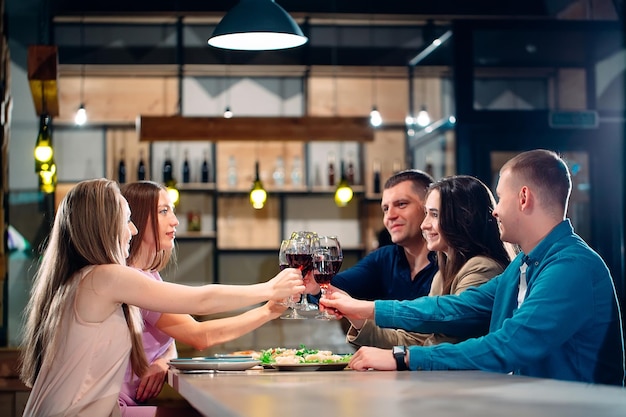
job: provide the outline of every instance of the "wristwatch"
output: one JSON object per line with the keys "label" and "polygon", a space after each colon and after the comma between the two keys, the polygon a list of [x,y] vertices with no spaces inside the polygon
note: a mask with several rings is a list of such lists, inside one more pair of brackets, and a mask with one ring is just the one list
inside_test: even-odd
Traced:
{"label": "wristwatch", "polygon": [[399,371],[404,371],[408,370],[405,359],[407,354],[407,350],[406,346],[393,346],[392,351],[393,355],[396,361],[397,369]]}

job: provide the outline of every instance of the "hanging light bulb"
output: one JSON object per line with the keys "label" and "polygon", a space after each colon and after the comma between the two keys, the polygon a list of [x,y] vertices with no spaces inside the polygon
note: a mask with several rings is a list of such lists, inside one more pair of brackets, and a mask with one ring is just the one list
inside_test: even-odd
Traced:
{"label": "hanging light bulb", "polygon": [[44,170],[48,170],[51,163],[53,163],[53,158],[54,154],[52,146],[52,140],[50,128],[50,116],[46,114],[42,114],[40,118],[40,124],[39,131],[34,151],[35,165],[35,172],[38,173]]}
{"label": "hanging light bulb", "polygon": [[164,182],[167,190],[168,195],[173,205],[176,206],[179,201],[179,197],[180,197],[179,191],[177,188],[177,184],[176,179],[172,178]]}
{"label": "hanging light bulb", "polygon": [[81,103],[75,115],[75,116],[74,120],[76,125],[81,126],[82,126],[86,123],[87,119],[87,113],[85,107],[83,103]]}
{"label": "hanging light bulb", "polygon": [[267,199],[267,193],[263,186],[259,176],[259,163],[257,160],[255,163],[255,179],[252,188],[250,192],[250,201],[254,209],[262,209]]}
{"label": "hanging light bulb", "polygon": [[176,187],[176,183],[170,183],[172,184],[166,186],[168,195],[173,205],[176,206],[179,200],[180,195],[178,190]]}
{"label": "hanging light bulb", "polygon": [[344,171],[344,165],[342,160],[341,167],[341,179],[338,185],[334,196],[335,202],[338,207],[344,207],[352,200],[353,196],[353,191],[349,183],[346,178]]}
{"label": "hanging light bulb", "polygon": [[430,117],[427,110],[425,105],[422,105],[421,109],[417,116],[416,121],[419,126],[424,127],[430,124]]}
{"label": "hanging light bulb", "polygon": [[376,106],[375,105],[370,113],[370,123],[373,127],[377,127],[381,126],[383,121],[380,112],[378,111]]}
{"label": "hanging light bulb", "polygon": [[229,119],[233,117],[233,112],[231,110],[229,106],[228,105],[225,109],[223,116],[224,118]]}
{"label": "hanging light bulb", "polygon": [[57,184],[56,164],[53,162],[50,164],[43,164],[45,165],[39,173],[39,180],[40,190],[46,194],[50,194],[54,192]]}

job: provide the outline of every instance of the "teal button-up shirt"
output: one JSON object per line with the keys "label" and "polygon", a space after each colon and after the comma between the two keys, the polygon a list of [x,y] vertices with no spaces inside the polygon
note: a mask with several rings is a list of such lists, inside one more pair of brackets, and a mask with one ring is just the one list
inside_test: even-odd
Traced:
{"label": "teal button-up shirt", "polygon": [[[430,347],[410,346],[410,370],[478,369],[489,371],[584,382],[623,385],[626,371],[622,323],[614,283],[604,262],[573,230],[569,220],[565,220],[554,228],[529,254],[520,253],[501,275],[478,287],[469,289],[457,296],[425,297],[410,301],[375,301],[375,316],[377,324],[384,327],[402,328],[411,331],[463,336],[475,334],[488,326],[489,330],[485,336],[470,339],[455,345],[445,344]],[[528,263],[526,296],[521,306],[517,307],[520,267],[523,262]]]}

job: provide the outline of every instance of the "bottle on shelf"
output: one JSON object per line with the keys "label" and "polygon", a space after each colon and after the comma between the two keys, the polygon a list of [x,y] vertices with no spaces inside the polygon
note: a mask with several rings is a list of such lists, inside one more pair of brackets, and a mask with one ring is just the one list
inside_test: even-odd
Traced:
{"label": "bottle on shelf", "polygon": [[351,151],[348,155],[348,159],[346,175],[346,180],[348,181],[349,185],[355,185],[355,172],[353,158],[352,152]]}
{"label": "bottle on shelf", "polygon": [[137,169],[137,177],[138,181],[142,181],[146,179],[146,172],[144,158],[143,154],[143,150],[140,150],[140,156]]}
{"label": "bottle on shelf", "polygon": [[162,175],[163,173],[163,182],[164,184],[168,184],[172,182],[173,180],[173,166],[169,150],[165,150],[165,158],[163,166]]}
{"label": "bottle on shelf", "polygon": [[302,169],[301,160],[299,156],[295,156],[293,162],[291,173],[291,181],[293,186],[296,187],[300,187],[302,184]]}
{"label": "bottle on shelf", "polygon": [[227,177],[228,186],[233,188],[237,186],[238,182],[237,173],[237,169],[235,157],[231,155],[229,158]]}
{"label": "bottle on shelf", "polygon": [[328,156],[328,166],[327,170],[328,178],[328,186],[332,188],[335,184],[335,159],[334,155],[331,151]]}
{"label": "bottle on shelf", "polygon": [[373,165],[373,193],[378,195],[381,191],[381,180],[380,175],[381,165],[379,160],[374,160]]}
{"label": "bottle on shelf", "polygon": [[190,181],[190,167],[188,157],[188,151],[189,150],[185,149],[184,154],[184,159],[182,171],[182,177],[183,183],[189,183]]}
{"label": "bottle on shelf", "polygon": [[314,181],[313,185],[318,187],[322,185],[321,182],[321,177],[320,168],[319,164],[315,164],[315,168]]}
{"label": "bottle on shelf", "polygon": [[282,156],[278,156],[276,159],[275,169],[274,170],[272,176],[274,184],[277,188],[282,188],[285,183],[285,172],[284,161]]}
{"label": "bottle on shelf", "polygon": [[204,153],[204,157],[201,168],[201,182],[204,183],[208,183],[209,181],[209,167],[207,151],[205,149]]}
{"label": "bottle on shelf", "polygon": [[119,184],[124,184],[126,181],[126,169],[124,157],[124,151],[122,150],[120,154],[120,159],[118,165],[118,172],[117,170]]}

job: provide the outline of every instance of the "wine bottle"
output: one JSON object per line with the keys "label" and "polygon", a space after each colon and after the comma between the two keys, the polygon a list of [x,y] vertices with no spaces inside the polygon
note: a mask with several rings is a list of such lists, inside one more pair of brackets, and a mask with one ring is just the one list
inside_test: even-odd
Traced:
{"label": "wine bottle", "polygon": [[163,173],[163,183],[166,184],[171,183],[173,179],[172,172],[173,166],[169,151],[170,150],[166,150],[165,154],[165,158],[163,166],[162,175]]}
{"label": "wine bottle", "polygon": [[145,165],[143,157],[143,150],[141,150],[140,153],[140,157],[137,170],[137,177],[138,181],[142,181],[146,179],[146,172]]}
{"label": "wine bottle", "polygon": [[348,160],[346,176],[346,180],[348,181],[349,185],[354,185],[355,183],[355,171],[354,166],[353,159],[351,155],[349,155]]}
{"label": "wine bottle", "polygon": [[126,181],[126,170],[124,158],[124,152],[122,151],[120,156],[120,160],[118,164],[118,180],[119,184],[124,184]]}
{"label": "wine bottle", "polygon": [[380,170],[381,168],[379,160],[375,160],[373,166],[373,193],[378,195],[381,191],[381,185]]}
{"label": "wine bottle", "polygon": [[204,155],[204,157],[201,168],[201,179],[202,183],[208,183],[209,181],[209,167],[207,153],[205,150]]}
{"label": "wine bottle", "polygon": [[188,158],[188,152],[186,149],[184,153],[184,158],[182,174],[183,183],[189,183],[190,181],[190,168]]}
{"label": "wine bottle", "polygon": [[331,152],[328,157],[328,183],[329,187],[333,187],[335,184],[335,171],[334,160],[334,156]]}

